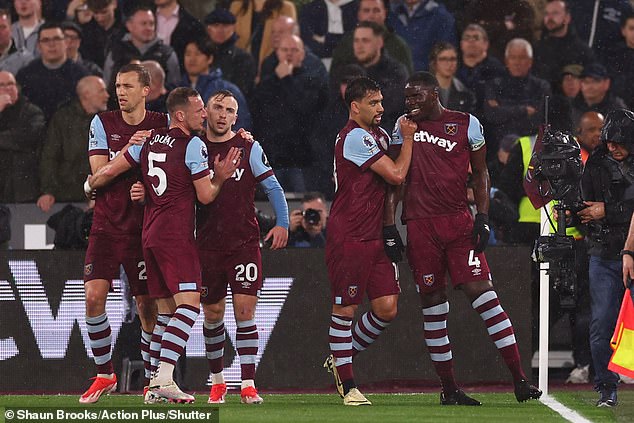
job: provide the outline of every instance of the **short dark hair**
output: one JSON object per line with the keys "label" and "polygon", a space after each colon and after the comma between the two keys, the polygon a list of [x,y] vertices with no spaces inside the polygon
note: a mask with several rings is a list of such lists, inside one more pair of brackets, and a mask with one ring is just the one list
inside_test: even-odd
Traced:
{"label": "short dark hair", "polygon": [[6,15],[8,21],[11,22],[12,22],[11,12],[8,9],[0,8],[0,16]]}
{"label": "short dark hair", "polygon": [[82,30],[80,26],[76,23],[72,21],[65,21],[61,23],[61,27],[63,31],[68,30],[70,30],[74,32],[81,38],[82,38]]}
{"label": "short dark hair", "polygon": [[145,12],[150,11],[155,17],[155,11],[153,7],[148,4],[141,3],[141,4],[134,5],[134,4],[125,11],[125,22],[129,21],[137,12],[141,11]]}
{"label": "short dark hair", "polygon": [[386,35],[386,30],[384,26],[372,21],[362,21],[357,23],[355,30],[359,28],[370,28],[375,36],[381,36],[384,40]]}
{"label": "short dark hair", "polygon": [[118,70],[117,74],[128,73],[132,72],[137,73],[138,79],[142,86],[151,86],[151,77],[149,72],[144,66],[137,64],[125,64]]}
{"label": "short dark hair", "polygon": [[201,53],[208,57],[212,57],[215,56],[215,48],[211,40],[207,37],[201,37],[190,40],[186,44],[186,48],[190,44],[194,44]]}
{"label": "short dark hair", "polygon": [[439,84],[435,76],[428,72],[424,71],[414,72],[408,79],[407,82],[409,84],[421,85],[429,87],[438,88]]}
{"label": "short dark hair", "polygon": [[61,23],[60,22],[50,21],[45,21],[40,27],[38,30],[38,41],[40,40],[42,31],[50,29],[54,29],[58,28],[59,30],[63,32],[63,28]]}
{"label": "short dark hair", "polygon": [[349,109],[351,104],[354,101],[359,101],[365,97],[370,93],[376,92],[380,92],[380,88],[376,81],[370,78],[366,77],[360,77],[351,81],[347,86],[344,96],[345,102]]}
{"label": "short dark hair", "polygon": [[86,0],[86,4],[89,10],[93,11],[93,12],[102,10],[106,8],[111,4],[117,1],[115,0]]}
{"label": "short dark hair", "polygon": [[225,98],[233,98],[237,100],[237,99],[234,94],[230,90],[224,89],[220,89],[222,90],[215,91],[209,98],[209,100],[216,97],[220,97],[220,100],[223,100]]}
{"label": "short dark hair", "polygon": [[627,25],[627,21],[631,19],[634,19],[634,11],[631,11],[631,10],[622,14],[620,21],[620,27],[623,28]]}
{"label": "short dark hair", "polygon": [[301,203],[305,203],[316,200],[320,200],[326,204],[326,200],[324,194],[320,192],[316,191],[312,191],[310,192],[306,192],[303,197],[301,201]]}
{"label": "short dark hair", "polygon": [[200,95],[196,90],[190,87],[179,87],[172,90],[169,94],[166,101],[166,107],[169,114],[171,115],[185,106],[189,104],[189,99],[192,97],[196,97]]}
{"label": "short dark hair", "polygon": [[457,48],[453,44],[444,41],[440,41],[434,45],[430,51],[429,55],[429,59],[430,69],[432,63],[436,62],[437,59],[440,53],[445,52],[443,51],[451,50],[457,53]]}

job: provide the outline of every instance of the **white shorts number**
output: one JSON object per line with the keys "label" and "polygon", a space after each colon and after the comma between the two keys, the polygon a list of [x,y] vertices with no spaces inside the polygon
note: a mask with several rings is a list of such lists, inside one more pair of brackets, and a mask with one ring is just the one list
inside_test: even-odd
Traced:
{"label": "white shorts number", "polygon": [[474,250],[470,250],[469,253],[468,264],[469,266],[473,266],[480,267],[480,261],[479,259],[475,254]]}
{"label": "white shorts number", "polygon": [[140,270],[139,269],[138,279],[141,280],[147,280],[146,267],[145,261],[140,261],[137,266]]}
{"label": "white shorts number", "polygon": [[234,268],[236,271],[236,281],[241,282],[246,280],[250,282],[255,282],[258,277],[258,269],[256,263],[249,263],[245,265],[243,264],[239,264]]}

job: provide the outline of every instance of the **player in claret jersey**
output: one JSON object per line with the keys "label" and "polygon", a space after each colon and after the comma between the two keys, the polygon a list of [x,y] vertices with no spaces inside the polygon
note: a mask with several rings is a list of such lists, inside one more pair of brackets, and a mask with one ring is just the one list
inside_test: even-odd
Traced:
{"label": "player in claret jersey", "polygon": [[201,260],[203,289],[201,297],[205,319],[203,328],[212,382],[208,403],[224,403],[227,389],[222,373],[225,337],[224,315],[227,284],[231,287],[233,306],[237,326],[236,347],[240,360],[242,377],[241,402],[247,404],[258,404],[263,402],[254,385],[255,364],[258,348],[258,333],[255,318],[255,310],[262,283],[262,263],[259,242],[260,230],[256,219],[254,200],[255,190],[258,183],[263,187],[276,213],[276,226],[268,232],[265,241],[272,240],[271,249],[285,248],[287,242],[289,221],[287,205],[283,191],[275,176],[259,143],[248,140],[232,130],[239,112],[237,101],[231,92],[223,90],[211,95],[207,105],[206,144],[209,152],[210,162],[216,157],[224,158],[231,148],[238,148],[242,153],[241,163],[213,203],[198,208],[197,219],[197,244]]}
{"label": "player in claret jersey", "polygon": [[[329,334],[331,354],[324,365],[333,373],[338,392],[344,398],[343,405],[367,405],[371,404],[356,387],[353,376],[352,362],[353,356],[373,343],[396,315],[399,290],[397,267],[388,257],[383,247],[382,234],[386,183],[398,185],[404,181],[410,162],[415,124],[407,119],[401,119],[401,124],[405,140],[397,160],[393,162],[386,154],[391,137],[379,126],[383,112],[381,91],[375,81],[364,77],[351,81],[345,92],[345,101],[349,108],[349,121],[336,138],[334,160],[335,196],[328,225],[326,249],[326,258],[333,302]],[[353,331],[352,322],[355,312],[367,292],[372,310],[359,317]]]}
{"label": "player in claret jersey", "polygon": [[90,187],[97,188],[106,185],[110,180],[134,166],[140,166],[144,185],[147,193],[143,225],[143,250],[147,268],[149,293],[157,300],[159,314],[172,315],[162,337],[158,370],[152,376],[146,402],[194,402],[194,397],[181,391],[173,380],[173,369],[187,342],[191,329],[199,314],[200,298],[201,270],[194,238],[194,208],[196,199],[206,205],[216,198],[224,181],[234,173],[240,162],[240,151],[232,147],[222,161],[215,157],[213,179],[209,178],[208,155],[205,144],[194,132],[202,130],[205,116],[204,104],[198,93],[190,88],[177,88],[170,93],[166,103],[171,120],[170,127],[154,130],[143,146],[136,145],[89,178]]}
{"label": "player in claret jersey", "polygon": [[[484,321],[488,332],[513,376],[516,399],[520,402],[541,397],[541,391],[529,384],[523,371],[512,324],[499,302],[492,283],[488,265],[483,251],[487,245],[489,236],[488,217],[490,182],[485,160],[486,152],[484,136],[478,119],[469,114],[445,109],[438,99],[438,82],[434,76],[426,72],[418,72],[410,77],[405,88],[407,116],[417,123],[411,163],[405,187],[402,219],[407,225],[407,254],[421,300],[423,311],[425,340],[433,363],[442,385],[441,405],[482,405],[458,388],[454,377],[451,347],[447,332],[447,319],[449,305],[445,291],[447,283],[445,274],[449,272],[453,286],[462,290]],[[467,180],[470,165],[472,170],[477,214],[474,221],[469,211],[467,199]],[[402,132],[397,123],[393,136],[395,146],[402,142]]]}
{"label": "player in claret jersey", "polygon": [[[138,170],[131,170],[116,178],[111,185],[96,192],[94,215],[85,260],[84,275],[86,298],[86,322],[92,351],[97,368],[97,376],[91,386],[78,400],[82,403],[96,403],[101,395],[115,390],[117,383],[111,360],[111,331],[105,306],[112,279],[120,277],[120,265],[124,267],[130,287],[130,292],[135,298],[142,328],[141,335],[141,350],[146,369],[145,378],[149,379],[150,366],[149,355],[150,339],[156,323],[156,305],[153,299],[148,295],[145,264],[142,253],[141,234],[143,208],[130,200],[130,188],[140,177]],[[163,127],[167,126],[167,115],[145,110],[145,99],[149,92],[150,76],[145,69],[137,65],[126,65],[120,69],[116,77],[116,89],[120,110],[99,113],[91,122],[89,138],[89,160],[93,174],[126,149],[131,138],[136,131]]]}

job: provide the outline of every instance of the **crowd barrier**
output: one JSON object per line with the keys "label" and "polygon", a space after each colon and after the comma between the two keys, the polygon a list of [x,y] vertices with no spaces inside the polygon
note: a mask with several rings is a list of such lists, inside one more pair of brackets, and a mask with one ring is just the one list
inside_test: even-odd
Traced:
{"label": "crowd barrier", "polygon": [[[83,252],[9,250],[1,254],[0,269],[0,392],[78,392],[85,389],[94,371],[84,319]],[[265,283],[256,316],[260,337],[256,381],[262,389],[323,389],[332,384],[332,380],[321,366],[328,352],[328,329],[330,317],[330,297],[323,250],[289,249],[263,252]],[[425,348],[422,332],[422,312],[407,264],[400,265],[402,294],[399,303],[399,315],[390,327],[369,350],[360,354],[355,361],[356,378],[360,384],[391,382],[411,383],[435,380],[435,374]],[[448,322],[457,378],[461,383],[492,383],[509,380],[510,376],[487,333],[484,324],[461,292],[448,289],[451,306]],[[529,249],[520,247],[498,247],[486,250],[500,300],[513,321],[525,370],[530,371],[531,331]],[[128,354],[138,354],[138,327],[125,323],[127,303],[119,281],[115,281],[115,289],[109,295],[107,308],[112,329],[115,369],[120,373],[122,358]],[[207,363],[205,359],[201,316],[195,325],[187,347],[185,385],[191,389],[204,390],[207,382]],[[225,352],[225,377],[232,385],[239,382],[239,362],[234,348],[235,326],[229,304],[225,323],[229,334]]]}

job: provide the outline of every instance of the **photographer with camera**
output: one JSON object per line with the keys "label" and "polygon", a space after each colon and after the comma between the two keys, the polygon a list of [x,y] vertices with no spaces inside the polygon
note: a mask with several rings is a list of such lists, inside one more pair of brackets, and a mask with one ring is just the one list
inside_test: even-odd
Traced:
{"label": "photographer with camera", "polygon": [[617,386],[619,376],[607,368],[612,352],[610,341],[615,326],[624,289],[622,281],[622,265],[619,255],[628,233],[628,228],[634,209],[634,155],[631,154],[634,143],[634,113],[628,110],[621,109],[610,112],[607,116],[601,134],[602,145],[597,147],[586,163],[581,183],[582,195],[586,207],[576,213],[582,223],[587,224],[591,305],[590,344],[595,373],[595,389],[601,394],[596,406],[603,407],[614,407],[617,403]]}
{"label": "photographer with camera", "polygon": [[308,247],[315,248],[324,248],[326,240],[326,224],[328,216],[328,210],[325,198],[323,194],[319,192],[309,192],[304,195],[301,204],[301,209],[297,209],[292,212],[290,216],[290,233],[288,245],[290,247],[304,248]]}

